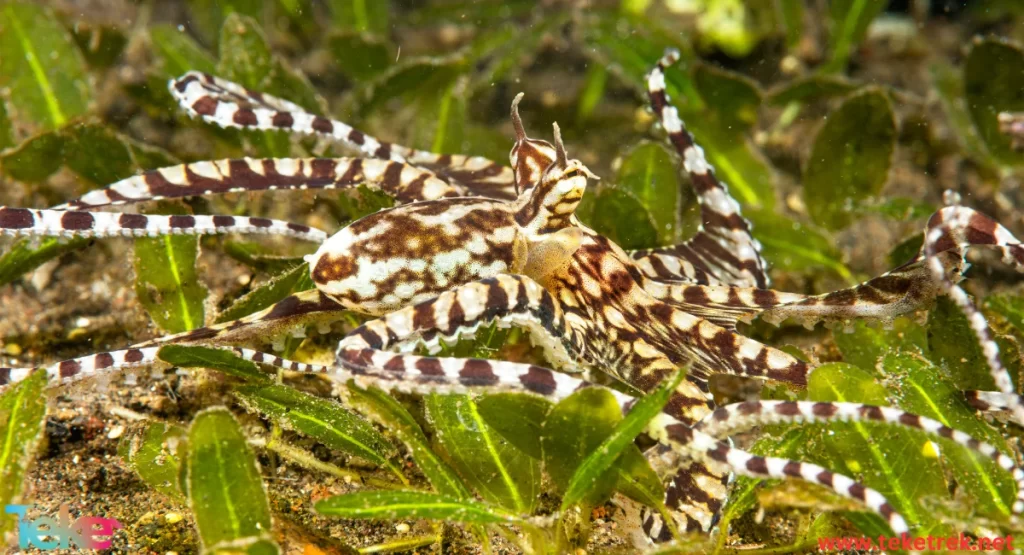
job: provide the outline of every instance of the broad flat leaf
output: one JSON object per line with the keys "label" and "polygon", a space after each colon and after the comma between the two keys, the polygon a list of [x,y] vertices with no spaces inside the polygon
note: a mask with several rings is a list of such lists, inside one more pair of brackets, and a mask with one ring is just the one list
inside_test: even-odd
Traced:
{"label": "broad flat leaf", "polygon": [[[928,341],[931,351],[931,359],[937,364],[945,368],[954,383],[962,389],[997,390],[991,375],[982,348],[970,326],[967,317],[952,300],[945,296],[940,296],[929,313],[928,322]],[[1007,356],[1008,352],[1002,338],[996,336],[997,343],[1001,348],[1000,357],[1004,365],[1012,370],[1020,365],[1019,357]]]}
{"label": "broad flat leaf", "polygon": [[964,88],[966,105],[981,137],[992,156],[1004,164],[1019,166],[1024,163],[1024,153],[1013,151],[1010,138],[999,132],[997,114],[1003,111],[1024,111],[1024,52],[1018,44],[998,39],[988,39],[975,44],[968,55],[964,69]]}
{"label": "broad flat leaf", "polygon": [[746,210],[742,213],[753,225],[752,233],[762,246],[762,254],[772,269],[802,272],[826,269],[842,278],[849,283],[855,283],[852,274],[842,261],[842,254],[835,248],[834,243],[809,225],[792,220],[768,210]]}
{"label": "broad flat leaf", "polygon": [[637,197],[631,191],[612,186],[601,187],[596,197],[592,215],[590,217],[590,223],[594,229],[627,250],[658,246],[658,229],[651,216]]}
{"label": "broad flat leaf", "polygon": [[202,368],[213,369],[221,372],[248,380],[266,381],[269,377],[267,373],[260,370],[256,364],[241,358],[228,350],[208,347],[177,345],[172,344],[161,347],[156,355],[159,359],[178,367],[185,368]]}
{"label": "broad flat leaf", "polygon": [[660,413],[672,393],[686,375],[686,371],[677,371],[673,377],[665,379],[661,385],[636,402],[630,411],[594,451],[587,456],[573,474],[562,500],[562,511],[586,498],[595,490],[595,485],[602,483],[620,455],[646,427],[650,420]]}
{"label": "broad flat leaf", "polygon": [[256,460],[239,425],[232,414],[224,408],[214,408],[198,413],[188,431],[187,487],[190,504],[203,546],[210,548],[219,544],[247,538],[268,539],[272,524],[269,504]]}
{"label": "broad flat leaf", "polygon": [[328,5],[332,13],[332,20],[336,28],[361,32],[372,32],[384,36],[389,30],[389,0],[328,0]]}
{"label": "broad flat leaf", "polygon": [[[972,408],[966,402],[959,386],[944,377],[940,369],[921,357],[896,351],[884,358],[883,365],[886,374],[894,383],[893,391],[901,408],[909,412],[937,420],[950,427],[964,432],[994,445],[1006,454],[1012,455],[1005,439]],[[942,442],[943,446],[938,461],[951,469],[960,493],[972,501],[971,509],[993,517],[1008,516],[1015,497],[1016,487],[1009,474],[998,467],[989,459],[950,442]]]}
{"label": "broad flat leaf", "polygon": [[129,467],[137,473],[142,480],[155,490],[179,502],[186,500],[178,480],[181,464],[176,447],[179,441],[185,441],[186,431],[183,427],[161,422],[147,422],[144,427],[124,436],[119,445],[119,454]]}
{"label": "broad flat leaf", "polygon": [[41,134],[28,138],[19,145],[0,154],[0,167],[4,174],[16,180],[31,183],[41,182],[56,172],[61,168],[65,148],[67,141],[66,137],[56,131],[48,131]]}
{"label": "broad flat leaf", "polygon": [[21,277],[49,260],[56,258],[68,252],[82,248],[90,244],[93,239],[87,238],[68,239],[53,237],[48,237],[37,241],[30,239],[23,239],[13,244],[0,258],[0,285],[9,283]]}
{"label": "broad flat leaf", "polygon": [[655,227],[659,244],[664,245],[676,243],[681,239],[680,206],[680,185],[679,176],[674,156],[667,147],[660,143],[644,141],[629,150],[625,155],[615,181],[617,188],[629,192],[644,208]]}
{"label": "broad flat leaf", "polygon": [[693,71],[694,84],[703,98],[716,113],[718,121],[731,130],[746,132],[756,123],[762,95],[757,83],[748,77],[704,63],[696,65]]}
{"label": "broad flat leaf", "polygon": [[875,369],[883,357],[894,352],[925,355],[928,351],[928,341],[926,331],[923,327],[908,317],[900,317],[893,322],[892,329],[886,329],[876,326],[870,326],[862,321],[855,322],[848,332],[840,329],[833,330],[832,334],[834,342],[842,354],[845,362],[855,365],[865,370]]}
{"label": "broad flat leaf", "polygon": [[150,28],[150,32],[155,51],[158,56],[163,62],[163,70],[166,77],[178,77],[191,70],[199,71],[212,74],[216,72],[216,62],[212,55],[195,42],[188,34],[171,25],[159,24]]}
{"label": "broad flat leaf", "polygon": [[[140,302],[161,329],[169,333],[184,332],[204,325],[204,308],[207,290],[201,283],[196,267],[199,250],[198,237],[187,235],[166,235],[157,237],[142,237],[135,240],[134,266],[136,274],[135,289]],[[180,206],[162,202],[158,213],[165,214],[184,213]]]}
{"label": "broad flat leaf", "polygon": [[17,117],[41,130],[59,129],[71,120],[85,114],[94,97],[93,87],[85,68],[84,60],[73,41],[48,8],[29,3],[6,3],[0,10],[0,87],[9,88],[7,97]]}
{"label": "broad flat leaf", "polygon": [[[0,505],[4,506],[21,501],[22,485],[26,471],[44,428],[47,398],[44,391],[48,381],[48,374],[43,370],[37,370],[25,380],[11,387],[0,396],[0,479]],[[0,537],[15,528],[16,520],[15,515],[1,514],[0,519]]]}
{"label": "broad flat leaf", "polygon": [[[965,98],[964,77],[962,73],[949,64],[937,62],[930,69],[932,87],[940,101],[949,124],[953,130],[952,136],[962,146],[964,151],[974,160],[986,166],[995,167],[997,164],[981,137],[972,117],[972,113]],[[993,118],[992,125],[998,125]]]}
{"label": "broad flat leaf", "polygon": [[1001,293],[988,296],[985,300],[984,307],[988,310],[993,311],[1004,317],[1019,333],[1024,334],[1024,296],[1006,293]]}
{"label": "broad flat leaf", "polygon": [[845,95],[853,91],[857,88],[856,84],[843,77],[820,74],[816,74],[790,81],[768,91],[767,96],[767,101],[772,104],[779,105],[784,105],[794,102],[812,102]]}
{"label": "broad flat leaf", "polygon": [[804,2],[801,0],[780,0],[778,3],[781,22],[785,29],[786,45],[791,51],[797,48],[801,39],[804,35]]}
{"label": "broad flat leaf", "polygon": [[831,57],[821,68],[826,72],[835,72],[843,69],[854,50],[866,34],[868,26],[875,17],[885,9],[888,1],[882,0],[834,0],[830,2],[829,21],[832,48]]}
{"label": "broad flat leaf", "polygon": [[363,81],[370,79],[380,74],[389,67],[396,57],[387,43],[379,37],[366,33],[344,31],[330,35],[327,44],[333,60],[340,72],[353,79]]}
{"label": "broad flat leaf", "polygon": [[467,395],[447,395],[431,394],[424,398],[427,417],[435,431],[434,437],[436,448],[465,481],[488,502],[518,514],[532,514],[540,494],[541,471],[539,462],[513,446],[485,422],[471,397]]}
{"label": "broad flat leaf", "polygon": [[309,269],[307,263],[302,263],[271,280],[237,300],[217,317],[216,322],[219,323],[231,321],[254,313],[264,309],[292,294],[311,289],[315,287],[309,275]]}
{"label": "broad flat leaf", "polygon": [[870,88],[845,98],[841,105],[831,112],[815,138],[803,177],[804,199],[813,221],[829,229],[837,229],[847,226],[852,220],[851,212],[858,207],[859,202],[879,193],[887,180],[895,148],[897,130],[890,102],[882,90]]}
{"label": "broad flat leaf", "polygon": [[253,410],[270,417],[284,428],[294,430],[314,439],[335,450],[360,457],[384,467],[401,477],[401,471],[387,459],[394,453],[394,448],[376,429],[365,420],[343,409],[336,402],[307,394],[285,386],[275,385],[257,387],[247,386],[236,389],[235,394],[249,410]]}
{"label": "broad flat leaf", "polygon": [[414,461],[440,495],[458,499],[470,499],[473,495],[460,477],[430,448],[429,443],[422,429],[409,412],[400,404],[380,389],[374,388],[362,389],[349,382],[348,389],[352,405],[392,433],[405,445]]}
{"label": "broad flat leaf", "polygon": [[486,504],[464,499],[458,499],[434,493],[406,491],[365,491],[332,497],[315,503],[315,510],[322,515],[363,519],[403,519],[416,518],[480,524],[523,524],[514,514],[507,513],[496,507]]}
{"label": "broad flat leaf", "polygon": [[137,167],[132,151],[128,143],[128,138],[102,124],[79,124],[66,129],[63,134],[68,139],[63,153],[65,165],[78,175],[99,186],[104,186],[133,175]]}
{"label": "broad flat leaf", "polygon": [[[816,431],[805,456],[810,460],[847,475],[862,478],[863,482],[881,492],[912,526],[921,525],[915,534],[945,534],[950,528],[936,519],[935,513],[925,510],[920,501],[923,497],[946,498],[948,489],[941,468],[936,461],[928,439],[901,428],[860,423],[831,423],[826,426],[814,426]],[[810,374],[808,389],[810,399],[816,401],[841,401],[883,405],[888,405],[888,389],[877,381],[870,373],[845,363],[831,363],[820,366]],[[877,516],[871,515],[856,523],[860,526],[872,521],[881,522]]]}
{"label": "broad flat leaf", "polygon": [[0,98],[0,151],[10,148],[16,144],[15,140],[14,131],[9,115],[6,100]]}
{"label": "broad flat leaf", "polygon": [[[560,402],[552,409],[544,423],[541,439],[543,448],[544,468],[560,491],[565,491],[582,462],[607,438],[622,419],[620,407],[610,392],[602,388],[587,388],[576,392]],[[614,475],[605,475],[595,479],[585,499],[581,500],[583,505],[592,506],[606,499],[614,490],[617,481]]]}
{"label": "broad flat leaf", "polygon": [[298,266],[302,265],[304,261],[301,257],[282,255],[275,250],[259,242],[238,240],[226,240],[223,244],[223,251],[229,256],[255,270],[264,272],[273,275],[283,275]]}
{"label": "broad flat leaf", "polygon": [[924,235],[920,232],[916,232],[907,237],[895,245],[889,253],[887,259],[891,267],[897,267],[913,259],[919,253],[923,243]]}
{"label": "broad flat leaf", "polygon": [[[478,411],[487,423],[518,449],[535,459],[541,460],[543,456],[542,435],[544,422],[553,406],[551,402],[536,396],[512,393],[482,395],[477,404]],[[664,491],[659,477],[636,446],[627,446],[615,463],[615,470],[618,475],[617,490],[625,496],[651,507],[663,505]]]}
{"label": "broad flat leaf", "polygon": [[237,14],[258,19],[263,15],[266,3],[261,0],[187,0],[190,26],[204,42],[216,45],[219,38],[218,33],[226,19],[233,14]]}

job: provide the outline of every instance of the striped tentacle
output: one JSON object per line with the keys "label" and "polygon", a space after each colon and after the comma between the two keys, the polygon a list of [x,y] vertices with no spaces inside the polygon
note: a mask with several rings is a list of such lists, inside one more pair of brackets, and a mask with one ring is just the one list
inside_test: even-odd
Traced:
{"label": "striped tentacle", "polygon": [[[121,370],[152,365],[162,362],[157,356],[160,346],[136,347],[120,350],[103,352],[66,360],[44,367],[49,376],[49,386],[54,387],[101,375],[108,375]],[[331,369],[327,366],[297,362],[251,349],[235,347],[225,349],[245,360],[297,372],[316,373],[326,373]],[[0,368],[0,387],[19,382],[26,378],[35,368]]]}
{"label": "striped tentacle", "polygon": [[675,446],[675,450],[712,466],[721,467],[732,471],[737,475],[759,478],[800,479],[825,486],[840,495],[858,501],[874,512],[882,516],[897,535],[908,531],[907,524],[882,494],[844,475],[832,472],[818,465],[779,458],[755,455],[731,446],[726,442],[679,422],[664,414],[660,414],[654,418],[645,431],[660,442]]}
{"label": "striped tentacle", "polygon": [[[99,375],[125,369],[150,365],[158,362],[157,355],[158,347],[132,348],[122,350],[99,353],[83,357],[66,360],[43,367],[48,374],[50,386],[56,386]],[[24,368],[0,368],[0,387],[19,382],[26,378],[35,368],[22,367]]]}
{"label": "striped tentacle", "polygon": [[769,282],[765,263],[760,254],[760,244],[751,236],[751,224],[742,217],[739,205],[728,192],[727,186],[716,177],[713,168],[707,161],[701,148],[695,144],[693,137],[686,129],[675,107],[671,105],[665,89],[665,70],[679,60],[679,51],[669,50],[649,74],[647,82],[650,102],[670,140],[682,160],[684,168],[697,195],[701,210],[701,226],[693,238],[681,245],[631,253],[642,270],[652,277],[659,278],[692,280],[707,284],[720,283],[739,286],[766,288]]}
{"label": "striped tentacle", "polygon": [[437,178],[430,172],[404,163],[385,160],[354,158],[273,158],[262,159],[243,158],[199,162],[151,170],[122,180],[106,188],[92,191],[75,200],[58,206],[53,209],[80,209],[111,205],[117,205],[169,198],[229,193],[294,189],[302,190],[339,189],[362,185],[385,192],[401,203],[463,195],[464,191]]}
{"label": "striped tentacle", "polygon": [[[1009,412],[1014,405],[1024,403],[1024,396],[1015,393],[1011,394],[1006,394],[1002,392],[972,390],[964,391],[967,402],[975,409],[982,412]],[[1024,426],[1024,421],[1016,420],[1014,415],[1011,411],[1011,420],[1019,425]]]}
{"label": "striped tentacle", "polygon": [[834,421],[851,422],[874,421],[919,430],[931,435],[945,438],[991,459],[1001,468],[1011,474],[1017,485],[1017,499],[1012,509],[1016,513],[1024,512],[1024,472],[1012,458],[1002,453],[994,445],[974,438],[968,434],[949,427],[936,420],[889,407],[840,402],[778,401],[749,401],[719,407],[694,427],[714,437],[725,437],[761,425],[779,423],[821,423]]}
{"label": "striped tentacle", "polygon": [[1024,271],[1024,246],[1007,230],[994,221],[975,211],[958,206],[948,206],[931,217],[922,252],[935,280],[966,315],[970,326],[981,346],[990,372],[999,391],[1003,393],[1015,420],[1019,422],[1024,421],[1024,403],[1016,393],[1008,370],[1003,365],[999,356],[999,348],[983,315],[975,306],[964,290],[951,279],[938,253],[959,248],[964,249],[966,245],[985,244],[994,246],[1002,251],[1004,260],[1013,265],[1019,270]]}
{"label": "striped tentacle", "polygon": [[686,312],[703,318],[723,328],[734,329],[738,321],[748,321],[758,314],[770,308],[785,304],[795,303],[807,298],[805,295],[782,292],[766,289],[720,285],[699,285],[678,280],[665,280],[643,279],[642,286],[647,293],[656,298]]}
{"label": "striped tentacle", "polygon": [[288,334],[303,333],[307,325],[328,326],[339,319],[348,311],[315,288],[290,295],[270,307],[242,318],[211,326],[198,328],[177,334],[152,339],[135,345],[136,347],[169,344],[231,344],[258,341],[270,341]]}
{"label": "striped tentacle", "polygon": [[321,244],[328,236],[326,232],[308,226],[264,218],[232,216],[174,215],[169,216],[77,211],[73,211],[0,207],[0,235],[25,236],[94,237],[135,237],[177,234],[204,235],[237,233],[278,235],[293,237]]}
{"label": "striped tentacle", "polygon": [[342,122],[310,113],[300,106],[276,97],[248,89],[232,82],[209,75],[193,71],[169,82],[168,87],[172,95],[189,115],[219,126],[263,130],[279,130],[326,137],[357,150],[370,157],[414,164],[435,173],[447,181],[464,185],[470,194],[505,199],[515,198],[514,179],[511,168],[505,167],[485,158],[456,155],[445,155],[413,149],[380,140],[353,128]]}
{"label": "striped tentacle", "polygon": [[[366,350],[373,350],[378,358],[395,359],[389,368],[401,367],[416,368],[405,363],[401,356],[387,353],[388,349],[399,348],[406,351],[422,346],[432,353],[438,352],[444,344],[472,334],[481,326],[495,321],[504,326],[515,325],[523,327],[528,331],[532,341],[544,349],[547,360],[558,368],[574,368],[576,359],[583,348],[583,341],[562,316],[561,308],[544,288],[528,277],[504,274],[463,285],[429,300],[390,313],[378,319],[366,323],[347,335],[338,346],[339,357],[360,360]],[[479,361],[472,364],[480,367],[491,362]],[[429,358],[423,365],[433,364]]]}
{"label": "striped tentacle", "polygon": [[[855,287],[810,297],[766,310],[761,317],[771,323],[778,324],[789,317],[809,327],[820,321],[845,323],[853,319],[872,319],[884,322],[929,305],[939,293],[953,283],[948,276],[959,277],[965,268],[963,257],[971,247],[993,248],[1001,252],[1003,261],[1020,271],[1024,271],[1024,247],[1007,229],[983,214],[963,206],[950,206],[940,210],[930,218],[925,231],[926,238],[934,234],[932,254],[926,253],[927,245],[911,260],[899,267]],[[934,271],[941,267],[942,279]]]}

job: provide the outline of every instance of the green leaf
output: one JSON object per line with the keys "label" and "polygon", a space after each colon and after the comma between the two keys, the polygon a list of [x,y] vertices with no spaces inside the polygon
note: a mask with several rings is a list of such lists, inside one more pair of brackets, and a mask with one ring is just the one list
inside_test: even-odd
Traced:
{"label": "green leaf", "polygon": [[51,130],[61,128],[71,120],[86,113],[93,98],[93,88],[82,57],[71,38],[49,9],[35,4],[19,3],[6,3],[0,10],[0,86],[9,89],[8,99],[16,115],[40,130]]}
{"label": "green leaf", "polygon": [[608,75],[608,71],[605,66],[598,64],[592,64],[588,69],[585,83],[581,91],[577,104],[577,111],[576,116],[578,121],[583,121],[589,118],[593,113],[595,109],[604,96]]}
{"label": "green leaf", "polygon": [[48,261],[58,257],[66,253],[83,248],[91,243],[92,239],[88,238],[81,238],[69,239],[54,237],[48,237],[40,240],[24,239],[17,242],[0,258],[0,285],[10,283]]}
{"label": "green leaf", "polygon": [[630,191],[612,186],[602,187],[598,191],[590,221],[593,228],[627,250],[653,247],[658,245],[658,230],[654,221],[640,200]]}
{"label": "green leaf", "polygon": [[[205,325],[204,306],[208,290],[201,284],[196,267],[199,250],[198,238],[190,235],[164,235],[156,237],[142,237],[135,240],[134,268],[136,273],[135,290],[140,302],[157,325],[167,333],[179,333]],[[162,202],[159,208],[161,214],[180,214],[185,212],[180,206]]]}
{"label": "green leaf", "polygon": [[241,358],[228,350],[208,347],[177,345],[165,345],[160,348],[157,354],[159,359],[178,367],[185,368],[200,368],[213,369],[234,376],[249,380],[268,381],[268,374],[260,370],[256,364]]}
{"label": "green leaf", "polygon": [[280,255],[273,249],[264,244],[252,241],[228,240],[223,243],[223,251],[229,256],[255,270],[265,272],[272,275],[284,274],[302,265],[304,261],[301,257]]}
{"label": "green leaf", "polygon": [[615,181],[617,188],[630,193],[643,207],[654,225],[658,238],[658,244],[663,245],[676,243],[681,239],[680,206],[680,183],[674,155],[667,147],[660,143],[644,141],[627,151]]}
{"label": "green leaf", "polygon": [[540,463],[514,447],[484,421],[471,397],[467,395],[447,395],[431,394],[424,398],[426,413],[435,433],[436,448],[465,481],[487,501],[517,514],[529,514],[533,512],[540,495],[541,470]]}
{"label": "green leaf", "polygon": [[0,154],[0,166],[4,174],[16,180],[31,183],[41,182],[59,170],[63,161],[64,151],[67,141],[63,135],[52,130],[29,138],[17,146]]}
{"label": "green leaf", "polygon": [[360,32],[373,32],[384,36],[389,30],[389,2],[385,0],[329,0],[328,4],[332,12],[334,27],[342,29]]}
{"label": "green leaf", "polygon": [[553,406],[551,402],[536,396],[513,393],[483,395],[477,403],[477,410],[488,424],[519,450],[536,459],[542,459],[541,437],[544,421]]}
{"label": "green leaf", "polygon": [[893,322],[890,330],[875,326],[870,326],[862,321],[855,322],[849,330],[834,330],[832,333],[834,341],[842,354],[844,361],[867,370],[875,369],[883,357],[894,352],[924,355],[928,350],[928,341],[925,329],[913,320],[902,316]]}
{"label": "green leaf", "polygon": [[824,236],[811,226],[792,220],[768,210],[746,210],[742,213],[753,225],[752,233],[762,246],[762,254],[771,268],[778,270],[802,272],[824,269],[829,270],[851,284],[855,283],[854,277],[842,261],[842,254],[836,249],[832,240]]}
{"label": "green leaf", "polygon": [[989,167],[996,167],[997,163],[993,158],[975,125],[965,97],[964,77],[962,73],[949,64],[943,63],[936,63],[930,67],[931,87],[935,92],[941,103],[947,120],[954,131],[953,135],[955,140],[961,145],[966,154],[979,163]]}
{"label": "green leaf", "polygon": [[332,497],[315,503],[315,510],[322,515],[363,519],[406,519],[415,518],[479,524],[523,524],[515,516],[487,504],[426,492],[398,491],[365,491]]}
{"label": "green leaf", "polygon": [[119,454],[131,469],[135,471],[144,482],[157,491],[179,502],[186,500],[178,480],[181,464],[176,446],[179,441],[185,441],[186,430],[182,427],[161,422],[147,422],[143,428],[124,436],[119,445]]}
{"label": "green leaf", "polygon": [[829,229],[840,229],[852,222],[851,211],[863,200],[879,193],[887,180],[895,149],[897,130],[890,102],[881,89],[869,88],[846,98],[831,114],[817,135],[803,177],[804,199],[813,221]]}
{"label": "green leaf", "polygon": [[[911,526],[922,525],[917,534],[945,533],[949,528],[937,520],[935,513],[925,510],[919,502],[924,497],[944,498],[948,491],[942,471],[928,447],[929,441],[922,436],[901,428],[863,423],[831,423],[826,426],[817,426],[818,433],[807,450],[812,461],[845,474],[860,477],[868,485],[878,490],[907,520]],[[831,363],[820,366],[810,375],[808,389],[810,399],[816,401],[839,401],[883,405],[888,405],[888,390],[866,371],[844,363]],[[869,521],[880,521],[878,516],[870,515]]]}
{"label": "green leaf", "polygon": [[314,285],[309,274],[309,268],[305,262],[276,277],[237,300],[217,317],[216,322],[221,323],[231,321],[252,314],[270,306],[292,294],[312,289]]}
{"label": "green leaf", "polygon": [[829,5],[829,22],[831,33],[832,52],[829,60],[822,67],[823,72],[833,72],[842,71],[854,49],[866,35],[867,29],[872,20],[886,8],[887,0],[833,0]]}
{"label": "green leaf", "polygon": [[993,311],[1004,317],[1018,332],[1024,334],[1024,296],[1006,293],[1001,293],[988,296],[985,300],[984,305],[985,309]]}
{"label": "green leaf", "polygon": [[401,478],[401,471],[388,460],[395,450],[386,439],[368,422],[343,409],[335,402],[301,392],[289,387],[273,385],[269,386],[245,386],[236,390],[235,394],[248,409],[270,417],[284,428],[294,430],[314,439],[335,450],[360,457],[386,468]]}
{"label": "green leaf", "polygon": [[340,72],[353,79],[360,81],[365,81],[377,76],[387,69],[395,58],[389,45],[379,37],[365,33],[345,31],[330,35],[328,39],[328,49],[332,56],[332,60],[338,68]]}
{"label": "green leaf", "polygon": [[611,470],[619,456],[645,428],[652,418],[661,412],[672,393],[686,375],[686,371],[677,371],[673,377],[665,379],[660,386],[637,401],[628,414],[615,427],[611,434],[606,437],[596,449],[587,456],[573,474],[562,500],[563,511],[589,497],[595,490],[595,485],[602,483],[607,472]]}
{"label": "green leaf", "polygon": [[472,495],[468,488],[454,471],[433,452],[422,429],[409,412],[400,404],[381,390],[376,388],[362,389],[349,382],[348,387],[351,403],[361,412],[369,416],[392,433],[405,445],[413,459],[432,485],[441,495],[458,499],[470,499]]}
{"label": "green leaf", "polygon": [[96,124],[79,124],[69,128],[63,133],[68,141],[63,153],[65,164],[75,173],[97,185],[104,186],[133,175],[137,168],[132,151],[129,147],[127,138],[104,125]]}
{"label": "green leaf", "polygon": [[1004,164],[1018,166],[1024,164],[1024,153],[1015,151],[1012,147],[1010,138],[1000,132],[997,120],[997,114],[1004,111],[1024,111],[1024,52],[1018,44],[998,39],[989,39],[975,43],[968,55],[964,69],[964,87],[966,104],[978,132],[993,157]]}
{"label": "green leaf", "polygon": [[[602,388],[587,388],[576,392],[554,406],[545,421],[541,437],[545,469],[559,490],[566,490],[583,461],[608,438],[622,418],[621,409],[610,392]],[[592,506],[608,498],[615,488],[617,481],[615,475],[605,475],[595,479],[582,504]]]}
{"label": "green leaf", "polygon": [[211,54],[194,41],[188,34],[171,25],[165,24],[157,24],[150,28],[150,32],[157,56],[163,61],[162,65],[165,78],[178,77],[191,70],[199,71],[212,74],[216,72],[216,62]]}
{"label": "green leaf", "polygon": [[[948,296],[939,296],[929,314],[927,328],[931,359],[946,369],[947,374],[960,389],[998,390],[990,374],[983,350],[975,335],[965,314]],[[999,355],[1005,365],[1012,368],[1016,362],[1019,366],[1019,361],[1009,360],[1004,349]],[[997,343],[1001,343],[1001,338],[996,337]]]}
{"label": "green leaf", "polygon": [[[921,357],[897,351],[885,357],[883,364],[886,373],[893,381],[898,404],[903,410],[937,420],[948,426],[994,445],[1006,454],[1012,454],[1005,439],[966,403],[960,387],[944,377],[940,369]],[[941,455],[937,454],[937,462],[950,468],[960,491],[972,501],[971,513],[978,512],[992,517],[1009,516],[1017,488],[1009,475],[989,459],[950,442],[943,441],[945,447]]]}
{"label": "green leaf", "polygon": [[844,77],[819,74],[814,74],[787,82],[767,92],[767,99],[770,104],[779,105],[785,105],[795,102],[809,102],[823,100],[848,94],[857,88],[856,84]]}
{"label": "green leaf", "polygon": [[757,121],[762,94],[756,82],[748,77],[710,65],[701,63],[696,65],[693,71],[694,85],[707,103],[716,113],[720,122],[731,130],[739,132],[748,132]]}
{"label": "green leaf", "polygon": [[[0,506],[6,506],[21,500],[22,486],[28,466],[44,428],[47,398],[44,391],[48,383],[48,373],[41,369],[36,371],[26,379],[12,386],[0,396]],[[15,528],[16,520],[14,515],[0,514],[0,537]]]}
{"label": "green leaf", "polygon": [[230,412],[223,408],[214,408],[198,413],[188,431],[187,487],[190,503],[203,545],[210,548],[218,544],[248,538],[268,538],[272,526],[270,508],[255,457],[250,449],[239,425]]}
{"label": "green leaf", "polygon": [[796,50],[804,34],[804,14],[805,12],[803,0],[780,0],[778,4],[781,18],[781,22],[785,29],[786,45],[790,51]]}
{"label": "green leaf", "polygon": [[13,126],[10,119],[6,100],[0,97],[0,152],[15,145],[15,139]]}

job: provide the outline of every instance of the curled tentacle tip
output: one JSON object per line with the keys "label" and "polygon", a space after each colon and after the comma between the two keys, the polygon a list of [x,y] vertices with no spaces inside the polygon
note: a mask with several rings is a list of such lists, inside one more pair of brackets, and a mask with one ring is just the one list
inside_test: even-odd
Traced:
{"label": "curled tentacle tip", "polygon": [[512,121],[516,135],[517,141],[523,141],[527,138],[523,124],[518,111],[518,106],[524,95],[522,91],[514,97],[511,107],[511,115]]}
{"label": "curled tentacle tip", "polygon": [[556,151],[556,162],[563,168],[567,166],[567,157],[564,145],[562,139],[559,126],[558,126],[557,122],[553,122],[553,132]]}

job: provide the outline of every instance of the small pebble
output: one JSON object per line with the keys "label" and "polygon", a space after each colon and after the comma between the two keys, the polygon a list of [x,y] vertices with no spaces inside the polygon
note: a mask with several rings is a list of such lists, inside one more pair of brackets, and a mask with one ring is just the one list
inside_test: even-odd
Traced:
{"label": "small pebble", "polygon": [[410,525],[406,523],[400,523],[395,526],[397,532],[402,533],[406,533],[410,531]]}
{"label": "small pebble", "polygon": [[169,524],[175,524],[183,520],[183,515],[179,513],[174,512],[170,512],[164,515],[164,520]]}
{"label": "small pebble", "polygon": [[122,436],[126,428],[122,425],[116,425],[108,431],[107,439],[116,439]]}

